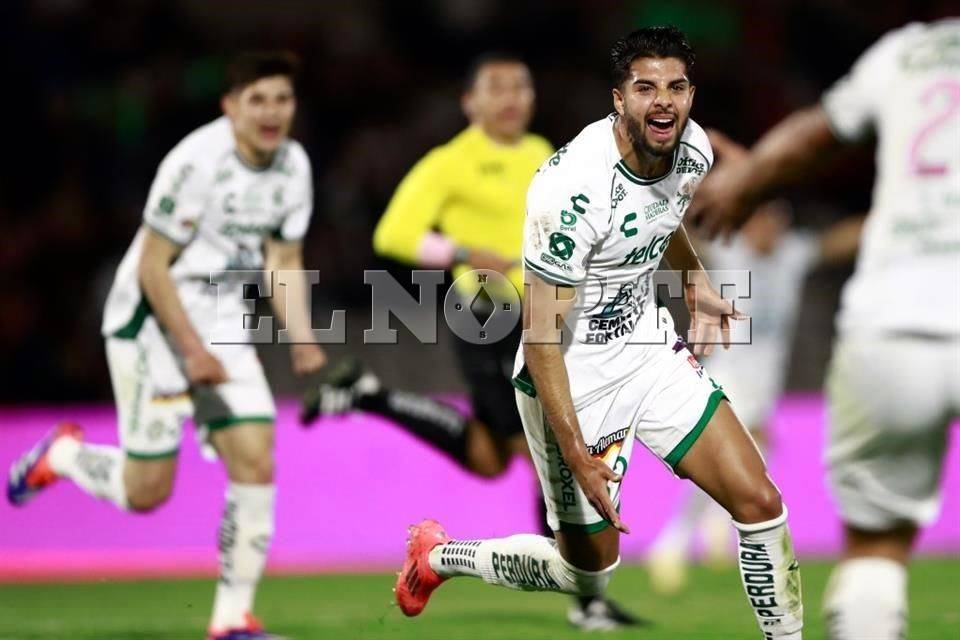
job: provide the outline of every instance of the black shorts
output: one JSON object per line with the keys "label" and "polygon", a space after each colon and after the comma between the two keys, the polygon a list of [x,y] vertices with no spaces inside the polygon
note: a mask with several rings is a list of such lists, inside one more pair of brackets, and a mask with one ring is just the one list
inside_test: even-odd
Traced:
{"label": "black shorts", "polygon": [[493,433],[506,437],[523,434],[523,429],[516,404],[514,388],[511,382],[513,367],[522,332],[522,323],[518,321],[513,331],[502,340],[489,344],[474,344],[455,337],[454,342],[461,368],[468,385],[475,418],[488,425]]}

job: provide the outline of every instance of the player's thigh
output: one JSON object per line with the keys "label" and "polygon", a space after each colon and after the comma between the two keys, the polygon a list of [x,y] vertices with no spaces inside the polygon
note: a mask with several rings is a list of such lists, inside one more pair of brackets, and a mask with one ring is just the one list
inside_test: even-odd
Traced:
{"label": "player's thigh", "polygon": [[[580,554],[575,565],[585,569],[591,566],[608,567],[617,556],[618,546],[609,541],[618,539],[616,532],[588,501],[563,457],[553,432],[546,421],[539,400],[518,390],[515,395],[526,435],[527,447],[541,485],[548,524],[559,540],[576,541],[568,546],[570,550],[576,549]],[[584,408],[577,409],[578,419],[588,451],[620,474],[626,472],[634,439],[631,424],[635,403],[622,388],[617,388]],[[613,502],[619,508],[621,483],[610,483],[608,488]]]}
{"label": "player's thigh", "polygon": [[212,351],[226,369],[228,380],[223,384],[194,389],[195,419],[203,438],[210,442],[227,467],[228,474],[232,480],[240,482],[271,482],[273,473],[274,425],[276,412],[274,402],[260,362],[252,345],[214,345]]}
{"label": "player's thigh", "polygon": [[921,339],[874,339],[859,338],[842,340],[836,345],[827,380],[828,404],[828,435],[825,455],[829,482],[841,517],[848,526],[867,531],[893,530],[906,524],[920,528],[933,521],[939,512],[940,502],[939,481],[946,449],[948,425],[955,406],[950,386],[955,383],[957,363],[940,342]]}
{"label": "player's thigh", "polygon": [[139,334],[131,339],[107,338],[105,347],[117,411],[117,424],[120,443],[129,459],[147,461],[174,457],[178,452],[182,438],[183,424],[192,411],[192,404],[187,393],[187,383],[167,342],[153,319],[149,318],[143,325]]}
{"label": "player's thigh", "polygon": [[729,403],[724,400],[719,404],[700,435],[676,467],[678,476],[689,478],[740,522],[759,522],[776,517],[781,511],[779,492],[767,474],[765,463],[753,439],[731,409]]}

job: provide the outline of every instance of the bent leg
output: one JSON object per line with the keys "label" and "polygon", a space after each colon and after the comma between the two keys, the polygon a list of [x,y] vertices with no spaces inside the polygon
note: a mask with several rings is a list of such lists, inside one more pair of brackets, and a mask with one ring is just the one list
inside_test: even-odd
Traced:
{"label": "bent leg", "polygon": [[756,445],[724,400],[719,405],[699,437],[676,467],[677,474],[692,480],[731,514],[740,537],[738,558],[744,588],[762,631],[771,638],[800,638],[803,612],[799,571],[786,521],[787,511],[781,502],[780,493],[767,474],[764,462]]}

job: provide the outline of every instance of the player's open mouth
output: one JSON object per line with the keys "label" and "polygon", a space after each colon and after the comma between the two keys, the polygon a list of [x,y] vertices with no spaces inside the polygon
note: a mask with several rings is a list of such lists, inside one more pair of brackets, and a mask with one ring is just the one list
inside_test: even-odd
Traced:
{"label": "player's open mouth", "polygon": [[647,119],[647,127],[655,140],[662,141],[667,141],[672,137],[675,125],[675,117],[671,115],[665,115],[661,114],[652,116]]}
{"label": "player's open mouth", "polygon": [[259,128],[260,133],[263,137],[270,138],[275,138],[279,136],[282,128],[278,125],[261,125]]}

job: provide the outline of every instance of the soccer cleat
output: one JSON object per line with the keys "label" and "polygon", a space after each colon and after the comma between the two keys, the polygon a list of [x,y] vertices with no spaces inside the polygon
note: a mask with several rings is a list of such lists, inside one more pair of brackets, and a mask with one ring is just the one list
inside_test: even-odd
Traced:
{"label": "soccer cleat", "polygon": [[208,631],[207,640],[286,640],[282,637],[265,632],[262,623],[248,612],[245,616],[245,623],[243,627],[234,628],[219,632],[212,630]]}
{"label": "soccer cleat", "polygon": [[591,598],[575,598],[574,604],[568,611],[567,619],[570,624],[584,631],[608,631],[630,626],[649,626],[649,621],[637,617],[627,612],[613,601],[600,597]]}
{"label": "soccer cleat", "polygon": [[60,438],[65,437],[73,438],[79,441],[83,439],[83,432],[81,427],[73,423],[64,422],[57,425],[41,440],[30,450],[23,455],[11,465],[8,477],[7,488],[7,499],[13,506],[22,506],[40,491],[54,483],[59,477],[50,466],[49,457],[49,451],[54,442]]}
{"label": "soccer cleat", "polygon": [[397,578],[394,591],[397,604],[406,616],[411,617],[418,615],[425,607],[432,593],[445,579],[439,575],[430,567],[429,553],[435,546],[449,542],[450,538],[438,522],[429,519],[408,528],[407,553],[403,567]]}
{"label": "soccer cleat", "polygon": [[308,426],[319,416],[341,415],[353,409],[355,398],[360,395],[374,393],[379,389],[379,380],[370,372],[365,373],[360,362],[354,358],[346,358],[331,367],[321,383],[307,392],[303,399],[300,419],[301,425]]}

